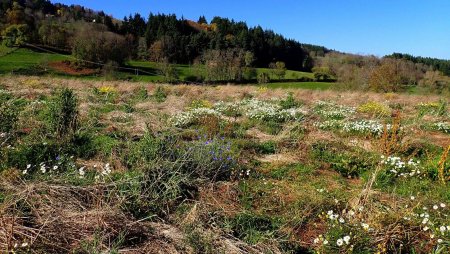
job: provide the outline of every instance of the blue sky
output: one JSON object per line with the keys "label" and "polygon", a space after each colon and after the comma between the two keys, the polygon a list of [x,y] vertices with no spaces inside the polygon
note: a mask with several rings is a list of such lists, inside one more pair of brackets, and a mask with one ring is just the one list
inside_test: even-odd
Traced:
{"label": "blue sky", "polygon": [[197,20],[200,15],[205,15],[208,20],[215,16],[227,17],[240,21],[246,21],[249,26],[258,25],[302,42],[320,45],[340,51],[381,56],[395,52],[408,53],[416,55],[450,59],[450,19],[448,15],[450,8],[450,0],[301,0],[228,0],[224,1],[208,0],[97,0],[62,0],[53,2],[59,2],[67,4],[79,4],[95,10],[102,10],[118,18],[137,12],[147,18],[150,12],[157,13],[173,13],[180,17],[183,16],[187,19]]}

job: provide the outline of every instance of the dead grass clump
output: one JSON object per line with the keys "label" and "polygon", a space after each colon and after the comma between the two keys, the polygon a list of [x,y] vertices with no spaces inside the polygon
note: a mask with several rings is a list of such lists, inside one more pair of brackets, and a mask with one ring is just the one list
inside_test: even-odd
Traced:
{"label": "dead grass clump", "polygon": [[[204,187],[199,190],[199,199],[201,203],[209,207],[209,210],[217,210],[224,214],[224,215],[231,216],[239,213],[242,208],[239,202],[239,194],[237,188],[236,183],[216,183],[218,184],[213,184]],[[187,221],[193,221],[192,219]]]}
{"label": "dead grass clump", "polygon": [[95,241],[97,249],[104,250],[111,249],[113,243],[123,241],[122,245],[133,245],[143,241],[148,237],[147,230],[141,223],[135,222],[119,209],[119,203],[106,199],[103,186],[82,187],[55,185],[43,183],[21,183],[17,185],[13,185],[2,183],[2,187],[6,193],[12,193],[0,208],[0,248],[1,252],[9,252],[14,250],[15,246],[25,244],[34,250],[42,250],[46,252],[64,253],[76,250],[83,250],[83,246]]}

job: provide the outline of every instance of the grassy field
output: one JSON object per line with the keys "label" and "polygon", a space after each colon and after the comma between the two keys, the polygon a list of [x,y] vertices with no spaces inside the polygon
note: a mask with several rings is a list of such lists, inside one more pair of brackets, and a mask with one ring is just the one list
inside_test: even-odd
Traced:
{"label": "grassy field", "polygon": [[332,88],[337,85],[337,83],[321,82],[281,82],[279,83],[269,83],[266,87],[273,89],[279,88],[286,89],[301,89],[320,90],[326,90]]}
{"label": "grassy field", "polygon": [[0,76],[0,226],[0,252],[9,253],[315,253],[450,253],[450,121],[449,98],[437,95],[418,95],[328,90],[324,91],[289,88],[262,89],[256,86],[232,86],[159,85],[146,82],[111,81],[28,76]]}
{"label": "grassy field", "polygon": [[[13,53],[5,55],[0,54],[0,74],[9,73],[13,71],[28,70],[33,69],[37,66],[46,63],[54,61],[59,61],[66,60],[69,58],[64,56],[55,54],[42,53],[34,52],[30,50],[21,48],[13,51]],[[6,50],[3,46],[2,52],[7,52],[7,47]]]}
{"label": "grassy field", "polygon": [[[70,77],[71,75],[60,72],[51,68],[47,68],[48,63],[74,59],[70,56],[36,52],[31,50],[22,48],[18,49],[13,49],[2,46],[0,48],[0,74],[5,74],[17,72],[27,74],[33,74],[44,73],[64,77]],[[140,71],[122,69],[115,74],[115,78],[131,80],[138,82],[161,82],[165,79],[160,73],[158,64],[153,62],[139,61],[129,61],[125,67],[133,69],[139,69]],[[196,76],[196,72],[194,67],[187,65],[175,65],[176,72],[179,80],[183,81],[190,77]],[[313,79],[313,74],[311,73],[287,70],[285,80],[295,80],[303,78],[309,78]],[[316,85],[312,83],[307,83],[299,85],[295,84],[291,85],[286,83],[273,84],[274,87],[292,87],[299,86],[300,88],[313,89],[319,89],[319,87],[326,87],[325,83],[323,85]],[[96,79],[102,79],[101,75],[97,74],[93,75],[83,75],[77,78]],[[270,69],[264,68],[258,68],[256,73],[271,73]],[[277,77],[270,77],[276,81]]]}
{"label": "grassy field", "polygon": [[[300,79],[305,77],[310,79],[314,79],[314,77],[313,73],[302,72],[298,71],[286,70],[285,79],[289,79],[293,80]],[[267,73],[271,79],[275,80],[279,79],[273,73],[272,74],[273,70],[266,68],[258,68],[257,71],[258,75],[260,73]]]}

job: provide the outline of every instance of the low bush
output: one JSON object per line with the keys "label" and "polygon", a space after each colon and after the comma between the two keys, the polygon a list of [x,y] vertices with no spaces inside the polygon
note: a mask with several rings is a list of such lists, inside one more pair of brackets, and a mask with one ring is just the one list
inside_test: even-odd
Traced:
{"label": "low bush", "polygon": [[282,109],[288,109],[300,107],[301,103],[297,101],[294,97],[292,92],[290,92],[285,99],[281,100],[279,104],[280,105]]}
{"label": "low bush", "polygon": [[261,154],[272,154],[276,153],[277,145],[274,141],[267,141],[259,144],[257,148],[257,152]]}
{"label": "low bush", "polygon": [[49,102],[48,121],[50,129],[55,132],[58,138],[62,138],[73,134],[76,130],[78,126],[78,100],[73,90],[67,88],[63,88],[63,89],[57,92],[54,96]]}
{"label": "low bush", "polygon": [[168,93],[166,89],[161,86],[158,86],[155,91],[153,95],[152,96],[157,102],[161,103],[165,101],[168,95]]}
{"label": "low bush", "polygon": [[4,135],[11,132],[15,129],[17,122],[19,113],[24,103],[21,102],[21,100],[14,99],[12,96],[6,93],[3,93],[0,91],[0,133],[4,133]]}

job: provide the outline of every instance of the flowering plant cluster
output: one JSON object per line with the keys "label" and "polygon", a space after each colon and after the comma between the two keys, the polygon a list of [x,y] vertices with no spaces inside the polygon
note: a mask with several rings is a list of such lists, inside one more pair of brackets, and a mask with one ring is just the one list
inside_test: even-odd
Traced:
{"label": "flowering plant cluster", "polygon": [[[338,120],[333,119],[322,122],[318,122],[313,125],[321,129],[326,130],[337,129],[347,133],[364,134],[370,134],[376,136],[380,136],[383,132],[386,126],[374,120],[354,120],[356,121]],[[387,124],[386,127],[389,131],[391,129],[391,125]]]}
{"label": "flowering plant cluster", "polygon": [[[74,161],[74,156],[59,155],[53,160],[48,160],[35,165],[31,164],[27,164],[25,168],[22,171],[22,176],[26,177],[35,173],[46,175],[58,174],[64,172],[71,174],[78,175],[79,178],[85,178],[88,170],[86,166],[82,166],[77,169],[77,167]],[[95,174],[95,180],[98,180],[111,174],[112,170],[111,165],[107,163],[99,166],[96,163],[93,167]]]}
{"label": "flowering plant cluster", "polygon": [[422,102],[418,104],[417,107],[418,108],[438,108],[440,104],[437,102],[430,102],[426,103]]}
{"label": "flowering plant cluster", "polygon": [[[366,134],[371,134],[375,136],[380,136],[383,132],[385,127],[386,126],[374,120],[358,120],[356,121],[345,122],[343,125],[343,131],[351,133]],[[391,125],[387,124],[386,127],[388,130],[391,129]]]}
{"label": "flowering plant cluster", "polygon": [[195,108],[184,112],[182,112],[172,117],[170,120],[175,127],[186,127],[190,125],[195,123],[197,121],[202,117],[209,116],[214,116],[220,118],[224,117],[221,113],[214,109],[206,108]]}
{"label": "flowering plant cluster", "polygon": [[365,113],[378,116],[386,116],[390,115],[391,112],[389,107],[383,104],[376,102],[371,101],[361,105],[357,108],[358,112]]}
{"label": "flowering plant cluster", "polygon": [[432,129],[443,132],[445,133],[450,134],[450,124],[446,122],[437,122],[432,125]]}
{"label": "flowering plant cluster", "polygon": [[341,120],[330,119],[332,120],[328,120],[321,122],[315,122],[314,125],[316,127],[323,130],[329,130],[342,129],[343,123],[343,121]]}
{"label": "flowering plant cluster", "polygon": [[184,160],[188,162],[189,170],[198,177],[204,177],[215,180],[225,178],[230,175],[237,165],[237,160],[235,155],[232,150],[231,143],[227,141],[224,137],[217,137],[209,138],[206,136],[201,136],[195,141],[188,144],[187,151],[184,156]]}
{"label": "flowering plant cluster", "polygon": [[276,104],[276,100],[272,99],[271,101],[262,101],[254,98],[252,99],[248,99],[235,103],[227,103],[221,102],[217,103],[214,107],[223,114],[227,114],[227,112],[232,112],[236,115],[244,115],[251,119],[282,122],[290,120],[299,120],[304,116],[304,111],[298,108],[283,109],[280,105]]}
{"label": "flowering plant cluster", "polygon": [[[406,214],[403,219],[411,222],[417,227],[428,237],[429,241],[438,246],[450,246],[450,226],[448,218],[449,214],[449,210],[447,206],[444,202],[439,202],[434,204],[430,204],[423,206],[419,204],[412,204],[413,210]],[[411,195],[411,200],[415,200],[417,198]]]}
{"label": "flowering plant cluster", "polygon": [[193,123],[201,117],[210,115],[223,119],[227,117],[236,117],[245,116],[251,119],[266,121],[270,121],[283,122],[291,120],[301,120],[305,113],[302,109],[298,108],[283,109],[280,105],[276,104],[275,101],[261,101],[257,99],[247,99],[242,101],[229,103],[221,102],[214,104],[212,108],[202,107],[191,108],[187,111],[176,115],[172,117],[172,123],[177,127],[185,127]]}
{"label": "flowering plant cluster", "polygon": [[373,230],[369,225],[363,221],[359,220],[356,214],[362,211],[363,207],[359,207],[359,211],[349,210],[343,210],[341,214],[335,212],[332,209],[325,213],[324,211],[319,217],[328,225],[328,230],[325,235],[320,235],[312,241],[315,247],[318,252],[322,253],[324,249],[337,252],[346,251],[351,252],[356,251],[363,246],[359,243],[366,237],[365,235]]}
{"label": "flowering plant cluster", "polygon": [[337,120],[344,119],[352,115],[357,111],[354,107],[350,107],[342,105],[338,105],[334,103],[322,101],[318,101],[315,106],[315,113],[327,119],[332,119]]}
{"label": "flowering plant cluster", "polygon": [[385,166],[386,168],[386,172],[390,175],[394,176],[395,177],[401,177],[405,178],[419,176],[417,177],[422,177],[424,174],[423,169],[420,164],[420,161],[412,159],[407,160],[409,161],[404,161],[402,158],[394,156],[388,156],[386,159],[383,155],[381,158],[381,164]]}
{"label": "flowering plant cluster", "polygon": [[[448,243],[450,236],[450,225],[446,225],[445,223],[439,221],[439,215],[443,215],[445,217],[449,215],[445,214],[447,205],[444,203],[433,205],[431,209],[429,214],[428,209],[425,205],[422,209],[423,210],[420,214],[415,212],[414,217],[420,218],[422,226],[422,230],[430,233],[430,239],[434,239],[437,238],[437,243],[440,244],[444,242],[444,239],[446,239]],[[430,212],[431,214],[433,216],[430,216]]]}
{"label": "flowering plant cluster", "polygon": [[116,93],[117,91],[117,89],[111,86],[103,86],[99,88],[98,89],[98,93],[103,94],[109,94]]}
{"label": "flowering plant cluster", "polygon": [[59,155],[53,160],[47,160],[35,165],[31,164],[27,164],[26,168],[22,170],[22,174],[26,176],[35,172],[39,172],[43,174],[46,174],[59,173],[65,170],[74,169],[76,168],[76,166],[73,159],[74,157],[73,156]]}

